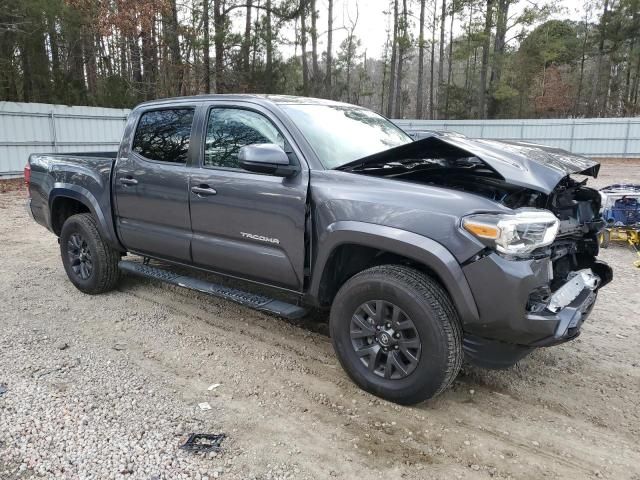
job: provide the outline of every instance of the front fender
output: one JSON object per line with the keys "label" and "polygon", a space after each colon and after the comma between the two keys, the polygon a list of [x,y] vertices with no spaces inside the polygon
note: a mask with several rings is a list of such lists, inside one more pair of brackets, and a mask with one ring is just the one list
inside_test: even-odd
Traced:
{"label": "front fender", "polygon": [[85,205],[98,222],[98,226],[101,236],[113,247],[119,250],[124,250],[118,239],[116,234],[111,216],[111,207],[110,202],[106,205],[101,205],[93,194],[87,189],[81,186],[74,184],[59,182],[55,182],[49,196],[49,211],[48,228],[52,231],[52,216],[54,201],[59,198],[68,198],[76,200]]}
{"label": "front fender", "polygon": [[478,322],[478,311],[472,294],[466,279],[458,262],[452,254],[441,244],[421,235],[387,226],[353,221],[337,221],[328,226],[321,234],[318,239],[318,247],[314,270],[309,289],[309,294],[312,298],[319,299],[319,291],[323,273],[329,259],[336,248],[344,244],[354,244],[374,248],[409,258],[433,271],[448,292],[456,308],[463,325],[469,322]]}

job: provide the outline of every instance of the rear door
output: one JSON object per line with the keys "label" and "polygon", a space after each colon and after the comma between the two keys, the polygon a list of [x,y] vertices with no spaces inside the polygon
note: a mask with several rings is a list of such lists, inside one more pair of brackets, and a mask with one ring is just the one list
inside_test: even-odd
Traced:
{"label": "rear door", "polygon": [[195,110],[193,106],[157,109],[143,112],[138,121],[131,146],[126,156],[119,158],[116,165],[114,190],[117,208],[116,224],[121,241],[128,250],[174,260],[190,262],[190,251],[191,231],[189,209],[189,189],[191,134]]}
{"label": "rear door", "polygon": [[[203,112],[205,120],[199,168],[193,168],[190,197],[192,231],[192,255],[194,264],[213,270],[298,291],[302,289],[304,276],[306,203],[309,173],[300,153],[283,125],[267,111],[258,106],[243,107],[221,103],[212,105]],[[238,151],[243,146],[256,143],[274,143],[280,145],[288,154],[291,163],[300,165],[301,171],[291,179],[249,172],[239,168]]]}

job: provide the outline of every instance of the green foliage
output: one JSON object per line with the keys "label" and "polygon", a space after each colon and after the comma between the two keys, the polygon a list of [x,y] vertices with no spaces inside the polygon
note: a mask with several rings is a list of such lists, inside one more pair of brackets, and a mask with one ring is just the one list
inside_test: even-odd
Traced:
{"label": "green foliage", "polygon": [[98,92],[93,102],[97,105],[107,105],[116,108],[129,108],[138,101],[135,92],[130,88],[130,84],[125,79],[118,75],[114,75],[98,79]]}
{"label": "green foliage", "polygon": [[517,90],[505,82],[501,82],[496,90],[492,94],[495,99],[502,102],[508,101],[518,97],[519,93]]}
{"label": "green foliage", "polygon": [[536,28],[525,38],[519,50],[518,54],[525,59],[527,64],[547,66],[554,63],[559,64],[570,64],[574,63],[579,59],[580,49],[580,44],[575,23],[567,20],[563,21],[557,20],[549,20]]}
{"label": "green foliage", "polygon": [[[336,51],[327,77],[326,24],[311,30],[310,0],[253,0],[249,36],[245,38],[246,0],[4,0],[0,9],[0,100],[29,101],[121,107],[130,107],[143,99],[205,92],[205,64],[209,63],[211,86],[222,92],[265,92],[325,96],[383,110],[389,106],[390,94],[401,115],[414,112],[417,96],[417,18],[412,10],[418,2],[399,0],[397,17],[388,19],[397,26],[397,38],[389,38],[381,58],[371,58],[356,34],[369,26],[339,17],[341,7],[336,0],[332,26]],[[487,0],[447,0],[445,34],[450,27],[449,19],[455,15],[453,43],[450,56],[448,41],[440,58],[440,0],[427,3],[425,51],[421,98],[430,98],[425,113],[434,107],[439,118],[472,118],[481,116],[479,97],[482,91],[488,101],[488,113],[499,118],[550,115],[632,115],[640,113],[640,0],[609,0],[606,14],[602,14],[602,1],[586,0],[581,18],[547,20],[551,14],[560,12],[557,1],[494,0],[490,37],[484,32]],[[306,19],[309,82],[303,90],[302,57],[299,53],[301,15]],[[205,63],[204,4],[209,10],[209,61]],[[485,85],[480,85],[484,45],[490,45]],[[396,45],[397,63],[391,68],[391,45]],[[432,71],[445,80],[435,82],[430,93]],[[392,70],[398,87],[390,91]],[[359,0],[359,8],[370,8],[369,3]],[[321,47],[312,57],[311,44]],[[385,14],[394,14],[392,0]],[[316,2],[316,9],[326,7],[326,3]],[[431,49],[437,52],[431,65]],[[386,33],[380,32],[381,45]]]}

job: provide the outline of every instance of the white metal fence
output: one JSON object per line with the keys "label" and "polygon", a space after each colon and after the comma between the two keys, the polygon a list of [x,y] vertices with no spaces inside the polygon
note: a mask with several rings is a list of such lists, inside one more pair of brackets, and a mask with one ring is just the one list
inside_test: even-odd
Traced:
{"label": "white metal fence", "polygon": [[[117,149],[129,110],[91,107],[73,107],[45,104],[0,102],[0,176],[21,175],[29,153],[41,152],[108,151]],[[446,130],[455,131],[471,137],[513,140],[519,140],[559,147],[573,152],[595,157],[626,158],[640,158],[640,118],[609,118],[605,119],[499,120],[395,120],[393,121],[417,139],[431,130]]]}
{"label": "white metal fence", "polygon": [[532,142],[556,147],[587,156],[607,158],[640,158],[640,118],[599,118],[597,119],[550,119],[502,120],[396,120],[393,121],[415,138],[423,137],[429,130],[454,131],[470,137],[481,138]]}
{"label": "white metal fence", "polygon": [[0,102],[0,176],[8,176],[21,175],[29,154],[40,152],[108,151],[117,150],[129,110],[91,107],[54,105],[33,103]]}

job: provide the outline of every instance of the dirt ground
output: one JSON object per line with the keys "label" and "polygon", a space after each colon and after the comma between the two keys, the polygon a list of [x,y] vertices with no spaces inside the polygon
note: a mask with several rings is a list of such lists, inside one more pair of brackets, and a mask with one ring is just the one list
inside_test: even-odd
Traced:
{"label": "dirt ground", "polygon": [[[452,388],[434,400],[412,407],[396,406],[365,393],[350,382],[334,356],[325,325],[309,321],[294,324],[211,297],[131,277],[123,278],[117,291],[95,297],[84,295],[70,285],[61,264],[56,238],[28,218],[24,208],[25,192],[0,193],[0,381],[9,389],[0,402],[0,446],[0,478],[53,477],[48,466],[72,457],[64,438],[53,433],[36,456],[28,445],[34,430],[65,417],[65,428],[89,443],[118,424],[118,437],[128,447],[120,449],[126,469],[111,472],[109,478],[376,478],[437,479],[516,478],[521,479],[576,478],[640,479],[640,321],[640,270],[633,266],[634,255],[625,245],[611,247],[600,256],[614,267],[614,282],[602,290],[594,311],[578,340],[556,347],[537,351],[507,371],[486,371],[465,365]],[[222,455],[202,457],[178,450],[187,433],[195,430],[227,433]],[[162,433],[163,458],[159,457],[157,477],[138,465],[145,460],[136,454],[138,433],[121,424],[130,422],[148,436]],[[640,163],[604,162],[599,180],[589,183],[597,187],[620,182],[640,182]],[[83,470],[72,461],[55,475],[65,478],[101,478],[90,469],[107,463],[102,448],[94,450]],[[75,415],[72,405],[88,395],[90,391],[92,409],[87,415]],[[106,424],[91,422],[91,412],[102,409],[116,409]],[[134,383],[116,399],[112,394],[120,379]],[[39,374],[49,363],[54,365],[52,374]],[[211,410],[199,410],[200,402],[209,402]]]}
{"label": "dirt ground", "polygon": [[0,193],[4,193],[12,191],[17,191],[24,188],[24,179],[22,178],[8,179],[4,179],[0,178]]}

